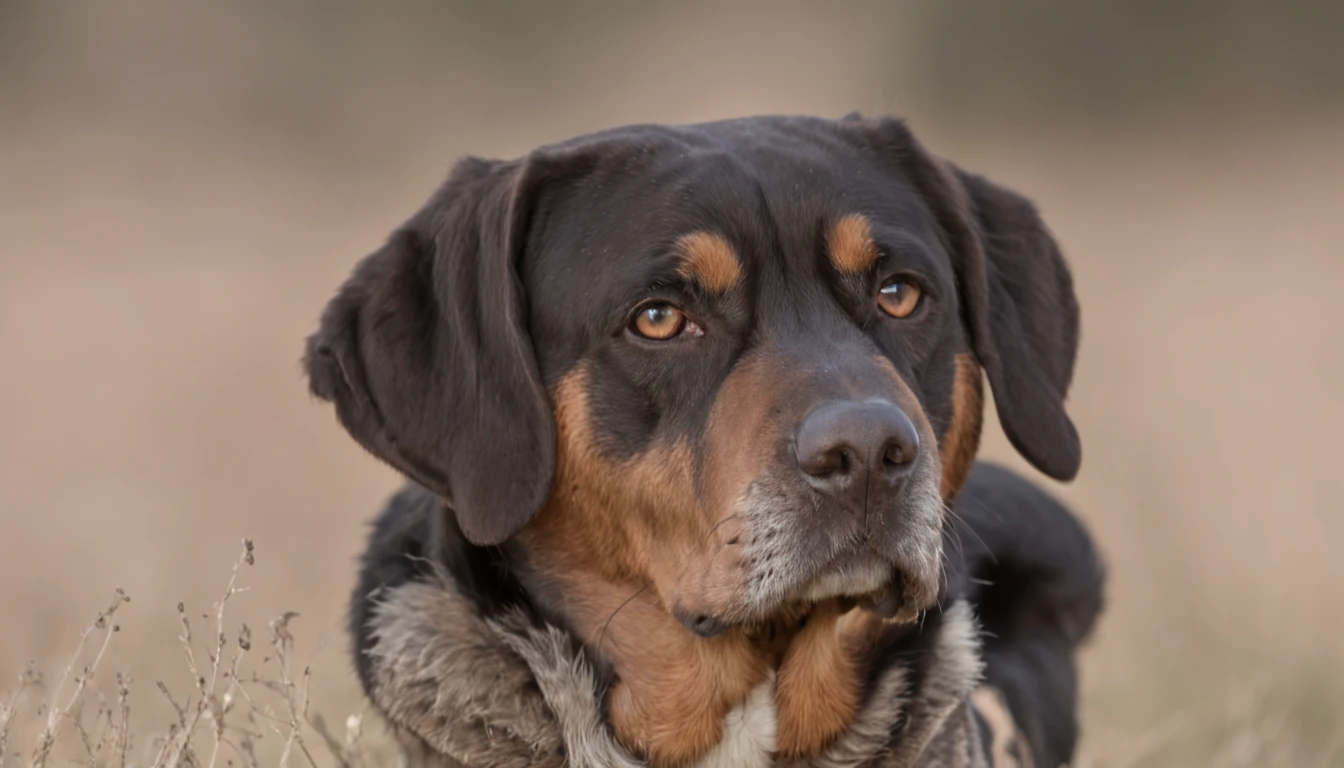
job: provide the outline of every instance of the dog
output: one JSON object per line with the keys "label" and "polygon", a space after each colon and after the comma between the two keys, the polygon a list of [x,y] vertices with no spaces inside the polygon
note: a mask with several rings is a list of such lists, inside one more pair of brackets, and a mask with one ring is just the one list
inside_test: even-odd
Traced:
{"label": "dog", "polygon": [[1079,315],[1071,276],[1054,239],[1027,198],[929,153],[901,120],[759,117],[685,126],[633,125],[543,147],[516,161],[462,159],[426,204],[357,267],[327,307],[303,357],[312,393],[329,402],[353,439],[410,480],[377,522],[351,606],[356,665],[366,691],[394,728],[412,764],[439,766],[574,765],[747,766],[1059,765],[1071,759],[1076,739],[1074,654],[1102,608],[1102,566],[1086,533],[1065,508],[1015,474],[976,463],[987,379],[1007,438],[1028,463],[1054,479],[1071,480],[1081,461],[1080,439],[1064,407],[1076,355]]}

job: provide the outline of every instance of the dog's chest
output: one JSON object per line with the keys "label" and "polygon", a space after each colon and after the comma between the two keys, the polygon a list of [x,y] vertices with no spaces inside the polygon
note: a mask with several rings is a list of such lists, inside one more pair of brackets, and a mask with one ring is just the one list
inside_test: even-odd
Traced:
{"label": "dog's chest", "polygon": [[696,768],[769,768],[772,764],[772,757],[776,744],[775,676],[772,671],[769,678],[751,691],[744,702],[732,709],[725,717],[723,739],[714,749],[696,764]]}

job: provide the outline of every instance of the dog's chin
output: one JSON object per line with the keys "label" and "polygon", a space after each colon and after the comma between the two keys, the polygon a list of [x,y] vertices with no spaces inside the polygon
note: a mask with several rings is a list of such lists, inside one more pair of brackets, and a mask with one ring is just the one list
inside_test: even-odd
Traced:
{"label": "dog's chin", "polygon": [[834,598],[858,598],[884,590],[895,579],[899,578],[898,569],[881,558],[869,555],[852,558],[844,558],[828,567],[791,596],[790,602],[815,603]]}
{"label": "dog's chin", "polygon": [[737,589],[719,588],[720,594],[733,593],[733,599],[717,603],[691,591],[688,600],[670,606],[673,614],[686,628],[703,637],[712,637],[734,626],[754,627],[805,617],[821,604],[837,603],[844,612],[858,607],[889,620],[910,621],[937,603],[942,583],[941,500],[934,485],[925,493],[911,494],[900,508],[887,511],[891,520],[871,531],[842,530],[818,532],[803,526],[789,526],[793,510],[781,507],[780,500],[795,502],[796,498],[769,486],[757,485],[739,516],[747,518],[755,533],[739,559],[752,568],[733,571]]}
{"label": "dog's chin", "polygon": [[[874,613],[884,619],[899,622],[911,621],[936,603],[939,586],[939,574],[902,566],[872,555],[842,560],[833,564],[795,593],[786,603],[804,609],[829,600],[836,600],[845,608],[857,608]],[[939,558],[933,555],[932,560],[936,562]]]}
{"label": "dog's chin", "polygon": [[[731,619],[674,608],[673,615],[688,629],[704,638],[713,638],[733,626],[757,627],[781,620],[788,623],[806,616],[823,603],[835,601],[844,613],[854,609],[865,610],[893,623],[912,622],[937,602],[941,574],[898,565],[874,554],[862,554],[840,559],[824,568],[816,575],[768,606],[761,606],[750,615]],[[940,561],[940,553],[920,558],[921,563]]]}

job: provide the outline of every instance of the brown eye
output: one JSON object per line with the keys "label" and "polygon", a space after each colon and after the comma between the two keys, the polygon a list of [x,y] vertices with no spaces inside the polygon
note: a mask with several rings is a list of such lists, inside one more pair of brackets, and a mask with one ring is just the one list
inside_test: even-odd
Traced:
{"label": "brown eye", "polygon": [[632,324],[632,329],[639,335],[652,340],[667,340],[673,338],[687,329],[688,322],[684,313],[673,305],[661,302],[648,304],[638,310]]}
{"label": "brown eye", "polygon": [[899,278],[891,281],[882,286],[879,292],[878,299],[879,305],[884,312],[893,317],[899,319],[908,317],[919,307],[922,293],[919,287],[911,281]]}

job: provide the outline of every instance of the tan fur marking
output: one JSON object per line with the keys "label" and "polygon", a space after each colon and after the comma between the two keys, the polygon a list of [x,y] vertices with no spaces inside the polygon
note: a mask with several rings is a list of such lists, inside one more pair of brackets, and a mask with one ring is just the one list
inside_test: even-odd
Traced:
{"label": "tan fur marking", "polygon": [[868,220],[860,214],[850,214],[840,219],[831,229],[827,242],[829,259],[837,271],[848,274],[859,274],[867,272],[877,261],[879,254],[872,236]]}
{"label": "tan fur marking", "polygon": [[979,686],[970,695],[971,704],[987,723],[992,737],[990,748],[993,767],[998,768],[1033,768],[1034,760],[1029,746],[1021,737],[1014,720],[1000,692],[991,686]]}
{"label": "tan fur marking", "polygon": [[707,484],[718,499],[733,500],[745,491],[750,482],[759,477],[772,457],[770,452],[759,447],[779,437],[782,427],[778,419],[772,417],[772,408],[779,396],[778,370],[782,363],[770,350],[756,352],[749,358],[738,364],[722,384],[717,394],[706,431],[708,441]]}
{"label": "tan fur marking", "polygon": [[698,231],[684,235],[678,239],[677,246],[681,257],[678,272],[684,278],[694,280],[711,293],[724,293],[739,284],[742,278],[741,266],[733,248],[722,236],[708,232]]}
{"label": "tan fur marking", "polygon": [[608,461],[592,439],[587,378],[582,368],[562,381],[553,393],[558,431],[557,472],[550,501],[520,536],[540,573],[564,595],[562,609],[581,638],[609,659],[619,677],[608,698],[610,723],[621,742],[657,766],[683,765],[711,750],[723,737],[724,718],[767,676],[767,664],[739,629],[711,639],[698,638],[669,613],[683,593],[705,588],[706,575],[732,562],[732,552],[719,552],[738,529],[731,523],[713,527],[695,494],[690,452],[686,445],[656,446],[624,463]]}
{"label": "tan fur marking", "polygon": [[[753,482],[768,477],[774,457],[771,447],[782,440],[783,423],[774,409],[781,396],[779,371],[783,361],[771,349],[757,350],[737,365],[718,390],[705,432],[704,475],[701,479],[706,499],[717,515],[726,516],[732,513]],[[706,566],[688,572],[683,597],[699,603],[686,603],[688,608],[700,608],[730,621],[754,620],[762,617],[749,615],[741,546],[727,546],[715,552]],[[739,518],[715,519],[713,528],[722,542],[733,540],[745,528]]]}
{"label": "tan fur marking", "polygon": [[983,414],[983,398],[981,369],[970,353],[962,353],[956,356],[956,368],[952,396],[952,418],[947,433],[941,441],[939,447],[942,469],[940,492],[944,500],[950,501],[959,492],[969,473],[979,446]]}
{"label": "tan fur marking", "polygon": [[767,667],[738,629],[707,640],[694,636],[659,607],[645,602],[623,608],[613,624],[618,625],[603,646],[607,653],[626,662],[618,665],[619,679],[610,693],[608,715],[620,742],[649,759],[652,765],[683,765],[707,753],[723,739],[724,718],[733,707],[745,700],[752,689],[766,678]]}
{"label": "tan fur marking", "polygon": [[[772,454],[761,447],[775,445],[782,427],[776,408],[788,395],[776,374],[783,362],[774,351],[762,350],[740,363],[720,388],[706,431],[706,473],[697,484],[691,447],[683,443],[655,443],[632,458],[613,462],[599,449],[593,434],[588,376],[582,367],[561,381],[552,393],[557,425],[557,470],[550,500],[519,536],[541,578],[551,582],[574,631],[612,664],[617,678],[607,698],[608,717],[619,740],[654,766],[681,766],[702,758],[723,740],[725,718],[779,665],[774,696],[778,753],[795,758],[819,754],[853,723],[862,689],[862,661],[884,623],[859,609],[841,615],[834,601],[817,606],[804,628],[781,632],[775,643],[766,644],[737,627],[709,640],[691,633],[671,614],[674,607],[750,624],[757,619],[746,600],[742,548],[735,545],[744,530],[742,521],[724,516],[756,480],[770,472]],[[876,362],[892,378],[894,399],[915,421],[920,434],[932,445],[933,432],[914,394],[885,357]],[[801,615],[773,617],[794,628]]]}
{"label": "tan fur marking", "polygon": [[838,606],[832,601],[817,607],[809,617],[806,625],[791,642],[780,665],[776,687],[777,747],[779,754],[789,758],[799,758],[816,755],[848,727],[858,709],[860,684],[856,654],[843,640]]}

